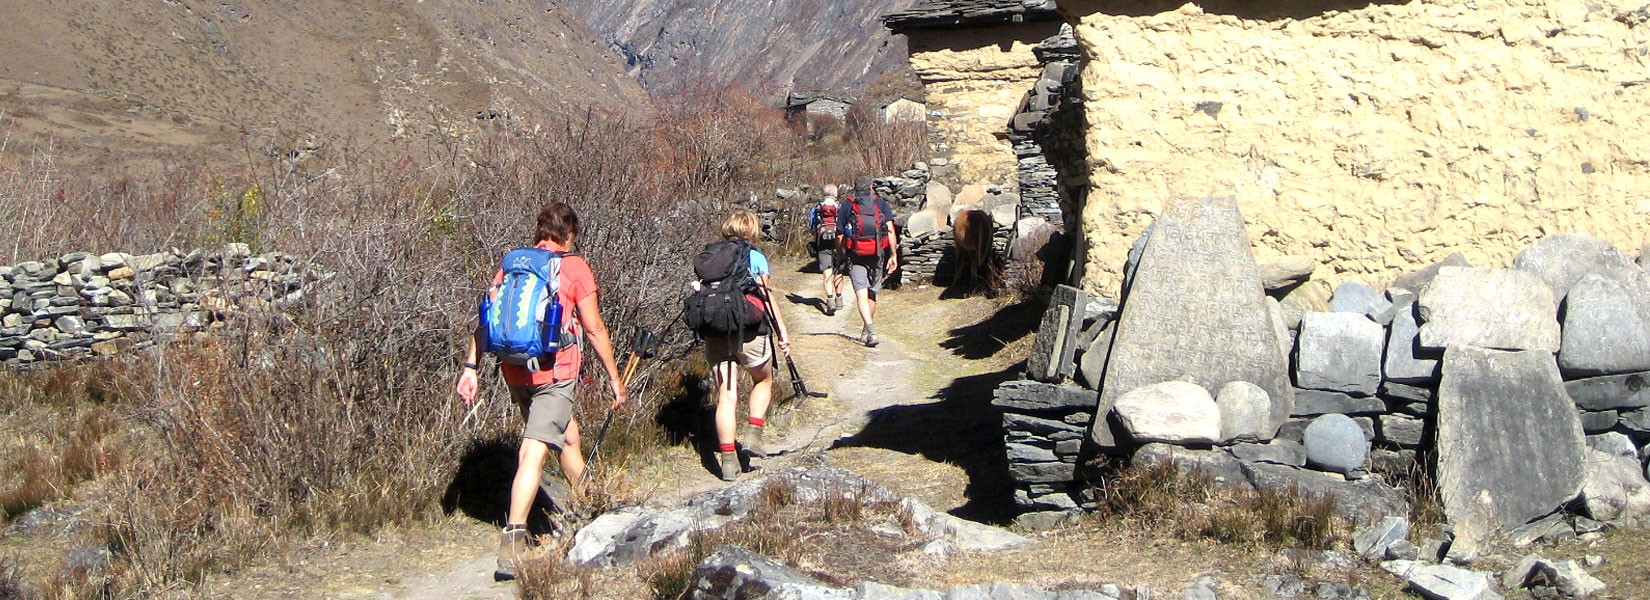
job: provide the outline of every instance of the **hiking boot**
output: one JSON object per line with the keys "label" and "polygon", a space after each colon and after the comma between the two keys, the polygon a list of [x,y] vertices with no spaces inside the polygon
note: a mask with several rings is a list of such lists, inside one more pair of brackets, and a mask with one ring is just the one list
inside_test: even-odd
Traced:
{"label": "hiking boot", "polygon": [[765,458],[768,456],[763,443],[763,427],[751,426],[748,433],[744,446],[745,452],[754,458]]}
{"label": "hiking boot", "polygon": [[825,316],[833,316],[837,309],[838,304],[837,297],[828,295],[824,303],[823,309],[822,311]]}
{"label": "hiking boot", "polygon": [[876,347],[879,342],[875,333],[871,327],[867,326],[862,330],[862,341],[866,347]]}
{"label": "hiking boot", "polygon": [[733,452],[724,452],[720,453],[720,478],[724,481],[732,481],[742,472],[742,468],[737,451]]}
{"label": "hiking boot", "polygon": [[506,581],[515,579],[517,572],[517,568],[526,557],[528,532],[523,526],[516,525],[507,527],[501,532],[496,569],[494,575],[495,581]]}
{"label": "hiking boot", "polygon": [[842,308],[843,300],[843,294],[838,294],[833,297],[832,302],[832,313],[834,313]]}

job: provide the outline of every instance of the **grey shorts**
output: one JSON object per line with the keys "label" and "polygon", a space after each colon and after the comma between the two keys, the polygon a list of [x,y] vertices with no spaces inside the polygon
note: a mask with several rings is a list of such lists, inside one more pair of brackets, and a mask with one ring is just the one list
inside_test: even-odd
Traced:
{"label": "grey shorts", "polygon": [[769,361],[772,355],[769,336],[758,336],[748,342],[739,343],[736,338],[708,337],[704,339],[706,361],[714,368],[718,363],[735,362],[740,366],[748,369],[760,367]]}
{"label": "grey shorts", "polygon": [[547,385],[531,386],[509,386],[510,397],[520,410],[526,423],[522,437],[543,442],[559,450],[565,446],[566,432],[573,418],[574,380],[566,380]]}
{"label": "grey shorts", "polygon": [[883,268],[879,261],[873,258],[868,261],[850,259],[847,264],[846,271],[855,291],[868,290],[873,293],[880,293],[885,275]]}
{"label": "grey shorts", "polygon": [[835,267],[835,249],[827,249],[817,251],[816,256],[819,268],[822,272],[828,270],[833,270]]}

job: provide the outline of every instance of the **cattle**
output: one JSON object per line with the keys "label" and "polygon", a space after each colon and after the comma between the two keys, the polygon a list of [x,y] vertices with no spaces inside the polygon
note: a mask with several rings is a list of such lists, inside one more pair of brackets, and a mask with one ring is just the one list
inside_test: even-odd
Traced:
{"label": "cattle", "polygon": [[954,244],[954,266],[952,286],[958,288],[965,281],[975,289],[984,288],[988,296],[994,296],[995,287],[994,283],[995,273],[992,254],[994,227],[992,216],[983,210],[975,209],[959,209],[954,214],[952,221]]}

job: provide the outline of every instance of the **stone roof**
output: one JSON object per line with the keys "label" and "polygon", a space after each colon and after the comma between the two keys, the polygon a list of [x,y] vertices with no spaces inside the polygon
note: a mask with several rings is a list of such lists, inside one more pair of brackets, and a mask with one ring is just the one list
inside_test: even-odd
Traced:
{"label": "stone roof", "polygon": [[972,27],[1028,21],[1050,20],[1060,18],[1054,0],[923,0],[912,8],[887,14],[882,17],[883,25],[896,32],[911,29],[938,29]]}
{"label": "stone roof", "polygon": [[785,105],[786,108],[793,108],[804,107],[818,101],[830,102],[834,102],[846,105],[852,105],[852,101],[828,95],[822,92],[814,91],[793,91],[788,93]]}

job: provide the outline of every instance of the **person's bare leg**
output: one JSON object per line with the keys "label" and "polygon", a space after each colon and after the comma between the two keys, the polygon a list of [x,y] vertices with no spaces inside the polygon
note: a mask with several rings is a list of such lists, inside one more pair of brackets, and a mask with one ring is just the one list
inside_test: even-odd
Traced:
{"label": "person's bare leg", "polygon": [[580,428],[577,419],[572,419],[569,424],[565,434],[564,444],[559,456],[560,465],[572,491],[574,502],[581,501],[585,498],[586,489],[584,477],[585,467],[585,461],[582,454]]}
{"label": "person's bare leg", "polygon": [[543,467],[549,451],[548,445],[541,441],[523,438],[518,453],[518,468],[512,484],[510,506],[506,524],[525,524],[538,491]]}
{"label": "person's bare leg", "polygon": [[735,449],[736,439],[735,415],[737,404],[737,377],[736,362],[726,361],[713,366],[713,371],[717,385],[717,403],[714,420],[718,443],[719,462],[722,479],[731,481],[740,469],[737,453]]}

